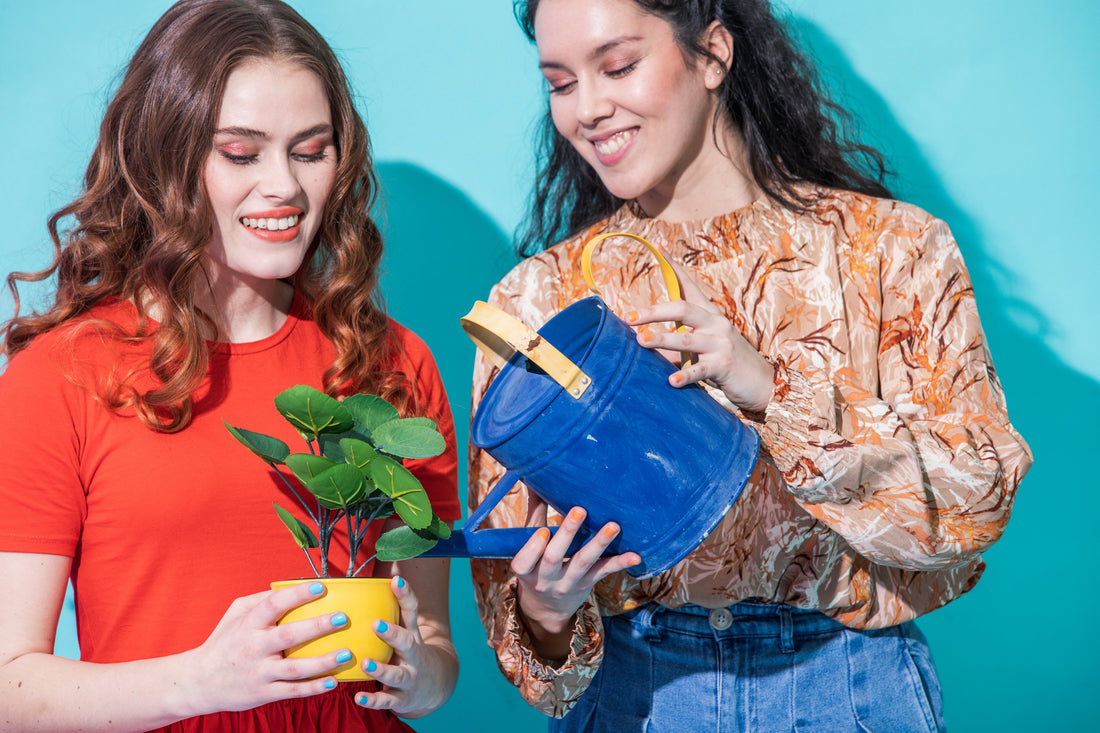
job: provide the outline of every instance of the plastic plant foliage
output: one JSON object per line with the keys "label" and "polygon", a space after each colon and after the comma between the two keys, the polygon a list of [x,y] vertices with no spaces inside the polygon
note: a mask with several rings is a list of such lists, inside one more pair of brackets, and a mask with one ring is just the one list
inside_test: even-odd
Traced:
{"label": "plastic plant foliage", "polygon": [[[302,550],[317,577],[330,578],[329,549],[335,528],[342,522],[346,524],[350,549],[346,577],[356,577],[375,558],[383,562],[413,558],[432,548],[440,538],[450,537],[450,528],[434,514],[427,495],[418,479],[402,464],[401,460],[434,457],[445,451],[445,440],[430,419],[421,417],[401,418],[396,407],[381,397],[360,393],[340,401],[310,386],[298,385],[275,396],[275,408],[296,430],[308,447],[309,453],[292,453],[284,441],[224,423],[231,434],[275,471],[312,520],[317,532],[276,503],[274,509]],[[373,552],[360,562],[359,556],[371,523],[395,515],[404,523],[380,535]],[[319,570],[308,550],[319,547],[320,566]],[[287,477],[288,469],[299,485]]]}

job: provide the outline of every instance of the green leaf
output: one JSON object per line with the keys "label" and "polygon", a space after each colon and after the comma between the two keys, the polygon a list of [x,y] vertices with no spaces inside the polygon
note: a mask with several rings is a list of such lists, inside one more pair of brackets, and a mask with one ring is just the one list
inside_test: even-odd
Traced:
{"label": "green leaf", "polygon": [[408,424],[413,424],[426,426],[433,430],[437,429],[436,423],[427,417],[414,417],[410,418],[405,418],[404,422]]}
{"label": "green leaf", "polygon": [[364,394],[356,394],[345,399],[343,403],[351,414],[357,427],[369,434],[378,426],[399,418],[399,413],[396,407],[383,398],[374,395]]}
{"label": "green leaf", "polygon": [[316,548],[319,544],[317,539],[309,526],[299,520],[287,511],[278,505],[273,503],[278,516],[289,530],[298,546],[303,549]]}
{"label": "green leaf", "polygon": [[406,526],[399,526],[381,535],[378,540],[375,547],[377,560],[387,562],[406,560],[417,556],[434,547],[438,540],[426,531],[418,531]]}
{"label": "green leaf", "polygon": [[299,453],[288,456],[285,461],[287,465],[302,484],[306,485],[310,480],[339,464],[332,460],[323,456]]}
{"label": "green leaf", "polygon": [[265,461],[277,464],[283,464],[290,452],[289,448],[283,441],[264,434],[258,433],[235,427],[223,420],[223,422],[230,433],[235,438],[253,453]]}
{"label": "green leaf", "polygon": [[367,477],[355,466],[345,464],[338,464],[313,478],[302,482],[322,506],[331,509],[346,509],[365,497]]}
{"label": "green leaf", "polygon": [[452,531],[450,526],[433,513],[430,525],[427,527],[426,531],[441,539],[448,539],[451,535]]}
{"label": "green leaf", "polygon": [[339,448],[345,462],[360,469],[365,469],[379,454],[369,443],[353,438],[344,438],[339,441]]}
{"label": "green leaf", "polygon": [[393,501],[395,511],[404,522],[414,529],[425,529],[431,525],[433,515],[428,497],[418,479],[402,465],[396,461],[384,456],[379,456],[369,466],[369,474],[375,485]]}
{"label": "green leaf", "polygon": [[426,458],[440,455],[446,448],[445,440],[435,429],[416,422],[419,417],[392,421],[379,426],[371,432],[372,441],[378,450],[393,455],[405,458]]}
{"label": "green leaf", "polygon": [[315,435],[347,432],[354,427],[354,419],[349,411],[341,402],[314,388],[306,385],[297,385],[275,396],[275,405],[280,414],[308,439]]}

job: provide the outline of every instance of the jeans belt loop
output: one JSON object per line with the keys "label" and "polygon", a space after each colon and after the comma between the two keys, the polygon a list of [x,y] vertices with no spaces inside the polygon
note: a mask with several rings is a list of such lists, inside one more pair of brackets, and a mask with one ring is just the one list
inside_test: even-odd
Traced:
{"label": "jeans belt loop", "polygon": [[661,639],[661,634],[654,622],[654,616],[661,608],[659,605],[651,603],[642,607],[636,612],[631,620],[632,630],[632,635],[637,638],[652,642],[659,642]]}
{"label": "jeans belt loop", "polygon": [[781,652],[789,654],[795,652],[794,627],[793,612],[788,606],[780,606],[779,610],[780,622],[780,638]]}

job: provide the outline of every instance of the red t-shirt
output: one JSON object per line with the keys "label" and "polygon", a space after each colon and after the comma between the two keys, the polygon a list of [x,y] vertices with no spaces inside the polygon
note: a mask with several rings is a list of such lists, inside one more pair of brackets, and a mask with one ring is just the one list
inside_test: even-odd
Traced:
{"label": "red t-shirt", "polygon": [[[271,506],[274,500],[308,523],[309,518],[270,469],[231,437],[222,422],[282,438],[294,452],[306,451],[305,443],[273,407],[275,394],[295,384],[321,385],[321,376],[334,358],[333,348],[311,320],[308,305],[297,297],[285,324],[273,335],[258,342],[222,345],[212,358],[209,377],[196,395],[192,422],[174,435],[155,432],[136,419],[109,412],[80,384],[108,373],[107,364],[136,364],[143,354],[86,331],[73,341],[51,331],[11,359],[0,385],[0,550],[70,555],[81,660],[102,663],[151,658],[191,649],[205,641],[234,598],[267,589],[271,581],[313,575],[310,566]],[[403,369],[415,382],[422,413],[434,418],[448,445],[444,455],[405,463],[423,483],[438,516],[453,521],[462,515],[457,493],[457,457],[453,421],[444,388],[429,349],[415,334],[392,321],[392,331],[406,354]],[[342,685],[335,692],[304,701],[286,701],[240,715],[260,721],[266,708],[281,720],[320,713],[330,730],[331,715],[377,718],[376,723],[397,724],[396,717],[370,715],[350,701],[354,686]],[[128,326],[136,321],[135,309],[128,301],[97,307],[91,315]],[[330,554],[336,575],[347,565],[346,534]]]}

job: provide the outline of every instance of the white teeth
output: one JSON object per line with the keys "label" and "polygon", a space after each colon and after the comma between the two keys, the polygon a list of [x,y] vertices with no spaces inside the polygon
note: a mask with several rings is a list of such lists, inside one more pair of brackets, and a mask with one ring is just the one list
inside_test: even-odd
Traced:
{"label": "white teeth", "polygon": [[610,155],[616,153],[633,138],[636,132],[634,129],[617,133],[606,140],[593,142],[598,153],[602,155]]}
{"label": "white teeth", "polygon": [[297,225],[300,215],[294,215],[282,218],[253,218],[245,217],[240,220],[242,224],[248,228],[262,230],[268,230],[272,231],[289,229]]}

